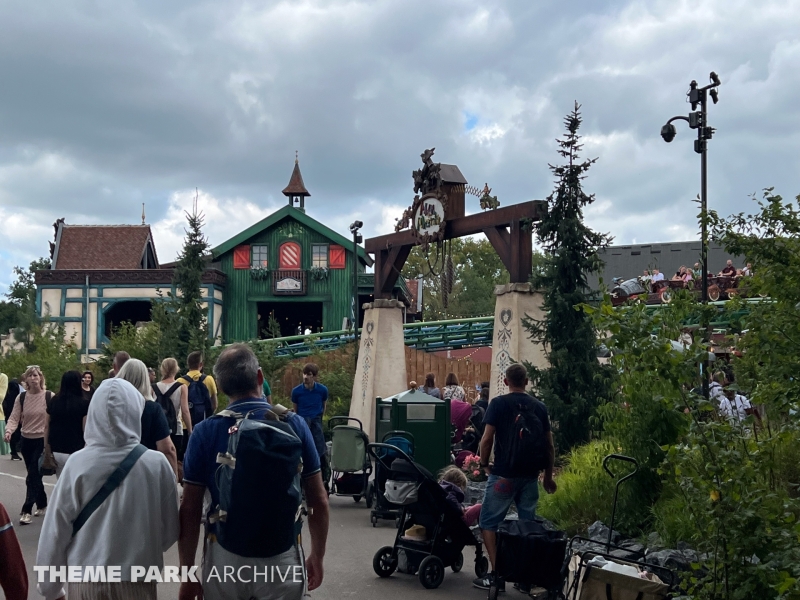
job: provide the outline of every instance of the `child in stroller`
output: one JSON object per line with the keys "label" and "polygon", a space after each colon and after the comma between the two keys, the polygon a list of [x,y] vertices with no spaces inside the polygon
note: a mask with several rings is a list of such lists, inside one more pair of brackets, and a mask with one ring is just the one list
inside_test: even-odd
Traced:
{"label": "child in stroller", "polygon": [[388,453],[380,451],[387,448],[387,444],[369,444],[368,449],[377,462],[392,462],[382,466],[387,469],[386,496],[389,501],[402,507],[401,526],[396,533],[393,545],[380,548],[373,558],[373,568],[380,577],[390,577],[396,570],[410,574],[417,573],[422,586],[431,589],[438,587],[443,581],[445,568],[449,567],[455,572],[460,571],[464,563],[463,550],[466,545],[475,546],[475,574],[482,578],[488,571],[488,559],[483,553],[481,543],[475,537],[463,519],[463,511],[451,504],[445,491],[425,468],[415,462],[399,448],[388,446],[400,457],[388,460]]}
{"label": "child in stroller", "polygon": [[468,526],[472,526],[476,524],[480,514],[481,504],[476,504],[465,509],[461,506],[465,497],[464,493],[468,484],[467,479],[463,471],[454,465],[447,467],[440,473],[439,480],[439,484],[445,492],[448,501],[453,506],[462,512],[462,517],[464,521]]}

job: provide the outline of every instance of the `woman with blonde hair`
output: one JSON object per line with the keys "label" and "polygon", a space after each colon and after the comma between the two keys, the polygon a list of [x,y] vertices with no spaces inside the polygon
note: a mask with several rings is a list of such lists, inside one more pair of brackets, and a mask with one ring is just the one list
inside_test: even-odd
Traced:
{"label": "woman with blonde hair", "polygon": [[168,399],[173,404],[177,421],[177,427],[170,435],[177,452],[177,461],[182,461],[189,435],[191,434],[192,426],[188,403],[188,386],[174,379],[179,369],[177,360],[171,357],[163,359],[160,368],[162,378],[160,382],[153,384],[153,391]]}
{"label": "woman with blonde hair", "polygon": [[145,400],[144,409],[141,415],[141,432],[140,443],[149,449],[161,451],[167,458],[177,478],[178,473],[176,449],[170,437],[170,431],[164,411],[159,404],[154,401],[154,395],[150,383],[149,375],[146,365],[140,360],[131,358],[125,362],[118,372],[116,377],[127,381],[132,384]]}
{"label": "woman with blonde hair", "polygon": [[[38,365],[30,365],[26,370],[24,376],[27,386],[26,391],[21,392],[15,401],[6,429],[4,437],[6,442],[10,441],[12,435],[19,427],[21,431],[21,450],[27,471],[26,484],[26,498],[21,511],[20,524],[25,525],[32,523],[32,516],[43,516],[47,505],[47,499],[39,466],[39,460],[44,450],[44,439],[47,409],[52,394],[46,391],[45,377]],[[34,503],[38,509],[33,512]]]}

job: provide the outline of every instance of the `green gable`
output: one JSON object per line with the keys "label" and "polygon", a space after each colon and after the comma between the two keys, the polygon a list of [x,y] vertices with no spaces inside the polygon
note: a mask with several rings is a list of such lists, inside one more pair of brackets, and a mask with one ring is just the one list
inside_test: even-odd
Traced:
{"label": "green gable", "polygon": [[[352,241],[343,236],[310,217],[303,212],[291,206],[285,206],[242,232],[213,249],[212,254],[214,261],[218,260],[238,246],[246,243],[252,238],[262,233],[286,218],[294,220],[334,243],[343,247],[348,251],[352,251]],[[373,266],[373,261],[360,245],[357,250],[360,261],[368,266]]]}

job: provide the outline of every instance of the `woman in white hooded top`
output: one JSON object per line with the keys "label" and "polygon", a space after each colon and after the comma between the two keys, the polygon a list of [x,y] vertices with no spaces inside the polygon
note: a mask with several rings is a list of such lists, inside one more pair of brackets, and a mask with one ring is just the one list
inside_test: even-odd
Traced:
{"label": "woman in white hooded top", "polygon": [[[72,533],[73,523],[81,511],[140,440],[140,420],[145,400],[129,382],[116,378],[104,381],[97,389],[90,404],[84,435],[87,447],[70,455],[54,490],[40,536],[36,564],[50,566],[121,566],[121,583],[69,583],[69,599],[74,600],[103,597],[113,600],[156,599],[156,583],[131,582],[131,565],[163,568],[163,553],[178,540],[179,530],[177,487],[173,471],[164,454],[148,449],[133,466],[128,475],[89,518],[73,538]],[[46,574],[43,582],[38,584],[39,593],[49,600],[61,598],[65,592],[63,582],[52,582]]]}

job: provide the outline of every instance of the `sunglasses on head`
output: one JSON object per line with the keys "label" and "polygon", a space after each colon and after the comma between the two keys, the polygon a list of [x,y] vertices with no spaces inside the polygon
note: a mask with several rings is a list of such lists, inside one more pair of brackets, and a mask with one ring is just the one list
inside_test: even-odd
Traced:
{"label": "sunglasses on head", "polygon": [[41,369],[39,365],[30,365],[26,367],[26,370],[33,369]]}

